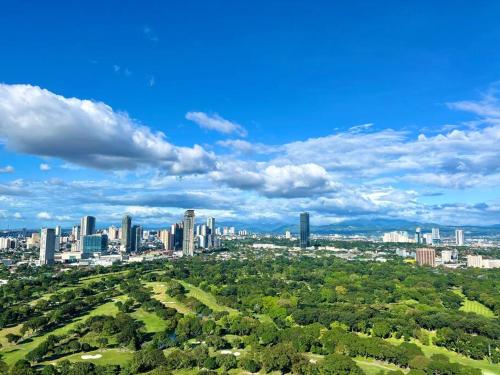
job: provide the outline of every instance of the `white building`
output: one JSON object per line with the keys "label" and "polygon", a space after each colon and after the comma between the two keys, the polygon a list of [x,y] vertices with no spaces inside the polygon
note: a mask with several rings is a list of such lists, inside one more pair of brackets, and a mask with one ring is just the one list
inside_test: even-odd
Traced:
{"label": "white building", "polygon": [[54,264],[54,256],[56,241],[55,230],[50,228],[43,228],[41,231],[40,245],[40,249],[39,264],[41,265]]}
{"label": "white building", "polygon": [[483,260],[481,255],[468,255],[467,258],[467,267],[483,268]]}
{"label": "white building", "polygon": [[441,257],[442,263],[450,263],[452,262],[452,258],[453,252],[450,250],[443,250],[441,253]]}
{"label": "white building", "polygon": [[456,229],[455,232],[455,241],[456,245],[461,246],[463,246],[465,243],[464,231],[460,229]]}
{"label": "white building", "polygon": [[405,231],[393,231],[395,232],[390,232],[384,233],[383,238],[383,242],[391,242],[408,243],[413,242],[413,239],[410,239],[407,232]]}

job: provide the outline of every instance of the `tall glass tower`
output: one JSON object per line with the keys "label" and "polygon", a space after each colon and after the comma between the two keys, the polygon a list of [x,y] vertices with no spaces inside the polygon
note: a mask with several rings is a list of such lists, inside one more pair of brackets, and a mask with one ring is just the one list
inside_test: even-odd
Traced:
{"label": "tall glass tower", "polygon": [[121,246],[121,250],[126,253],[130,252],[131,248],[131,241],[132,237],[131,228],[131,217],[127,215],[125,215],[122,220],[122,227]]}
{"label": "tall glass tower", "polygon": [[195,211],[191,209],[186,211],[184,216],[183,225],[183,248],[182,246],[184,256],[194,256],[194,237],[195,215]]}
{"label": "tall glass tower", "polygon": [[300,247],[303,249],[310,246],[310,233],[309,218],[309,214],[308,212],[304,212],[300,214]]}

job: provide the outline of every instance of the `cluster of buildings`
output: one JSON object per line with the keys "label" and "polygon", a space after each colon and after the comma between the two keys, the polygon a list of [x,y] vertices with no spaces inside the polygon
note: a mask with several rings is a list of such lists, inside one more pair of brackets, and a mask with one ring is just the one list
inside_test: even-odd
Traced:
{"label": "cluster of buildings", "polygon": [[493,268],[500,268],[500,259],[485,259],[480,255],[468,255],[467,258],[467,267],[478,268],[484,268],[488,269]]}
{"label": "cluster of buildings", "polygon": [[[411,237],[407,231],[395,231],[384,233],[382,238],[383,242],[390,243],[410,243],[423,244],[431,246],[439,245],[443,244],[443,239],[441,238],[440,229],[438,228],[432,228],[431,233],[422,233],[421,228],[417,227],[413,236]],[[454,238],[452,241],[455,245],[460,246],[465,246],[465,237],[463,229],[456,229]]]}
{"label": "cluster of buildings", "polygon": [[236,233],[234,227],[221,229],[215,227],[215,218],[209,217],[205,224],[195,225],[195,210],[189,209],[185,213],[182,221],[174,224],[168,229],[157,231],[144,231],[141,225],[132,225],[132,218],[128,215],[124,215],[120,229],[112,225],[108,229],[96,231],[96,218],[92,216],[84,216],[81,220],[80,225],[73,226],[71,232],[67,236],[62,236],[61,227],[51,228],[42,228],[39,234],[35,232],[27,241],[27,245],[39,246],[40,252],[39,265],[53,264],[57,253],[61,261],[73,261],[92,258],[105,263],[111,260],[122,260],[126,257],[130,259],[130,254],[137,253],[141,250],[152,248],[156,250],[156,244],[161,243],[161,249],[170,252],[176,256],[193,256],[196,249],[208,249],[220,247],[221,241],[219,233]]}

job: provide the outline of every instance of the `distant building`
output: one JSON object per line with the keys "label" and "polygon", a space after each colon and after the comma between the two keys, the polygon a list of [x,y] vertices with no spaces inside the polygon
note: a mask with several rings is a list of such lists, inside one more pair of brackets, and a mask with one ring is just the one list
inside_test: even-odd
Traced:
{"label": "distant building", "polygon": [[94,234],[92,235],[88,235],[82,236],[80,242],[81,250],[82,254],[89,255],[95,253],[99,253],[107,250],[108,242],[108,236],[100,234]]}
{"label": "distant building", "polygon": [[404,231],[392,231],[394,232],[390,232],[384,233],[383,238],[383,242],[406,243],[413,242],[413,240],[408,236],[408,232]]}
{"label": "distant building", "polygon": [[96,223],[96,218],[92,216],[85,216],[81,219],[80,232],[80,236],[89,235],[91,235],[95,233]]}
{"label": "distant building", "polygon": [[427,245],[431,245],[435,244],[433,242],[432,234],[430,233],[425,233],[423,236],[423,242],[421,243],[425,243]]}
{"label": "distant building", "polygon": [[81,227],[80,225],[76,225],[72,227],[72,231],[71,233],[73,240],[74,241],[75,241],[79,240],[80,236],[80,231]]}
{"label": "distant building", "polygon": [[422,248],[416,250],[416,260],[418,265],[421,266],[428,266],[435,267],[435,260],[436,254],[434,249],[428,248]]}
{"label": "distant building", "polygon": [[464,231],[461,229],[456,229],[455,232],[455,242],[457,246],[463,246],[465,243]]}
{"label": "distant building", "polygon": [[109,240],[113,241],[114,240],[118,240],[119,238],[119,229],[114,226],[110,226],[108,229],[108,236]]}
{"label": "distant building", "polygon": [[182,250],[183,244],[183,223],[176,223],[171,226],[171,230],[173,246],[173,250],[175,251]]}
{"label": "distant building", "polygon": [[194,237],[195,215],[195,211],[191,209],[186,211],[184,216],[183,225],[183,244],[182,248],[184,256],[194,256]]}
{"label": "distant building", "polygon": [[210,234],[214,235],[215,233],[216,226],[216,222],[214,217],[209,217],[208,219],[207,217],[207,222],[206,224],[210,231],[209,234]]}
{"label": "distant building", "polygon": [[161,230],[159,234],[159,238],[162,243],[165,250],[173,250],[173,236],[171,231],[166,229],[165,230]]}
{"label": "distant building", "polygon": [[40,255],[39,257],[40,265],[49,265],[54,263],[55,243],[56,236],[55,235],[55,230],[50,228],[44,228],[41,230],[40,243]]}
{"label": "distant building", "polygon": [[483,266],[483,260],[481,255],[468,255],[467,258],[467,267],[482,268]]}
{"label": "distant building", "polygon": [[57,236],[61,236],[62,230],[60,225],[59,225],[55,227],[55,235]]}
{"label": "distant building", "polygon": [[287,239],[291,239],[291,232],[289,231],[285,231],[285,238]]}
{"label": "distant building", "polygon": [[300,246],[303,250],[304,249],[310,246],[310,221],[309,214],[308,212],[304,212],[300,214]]}
{"label": "distant building", "polygon": [[143,235],[143,231],[142,227],[138,225],[135,225],[131,227],[131,236],[130,247],[130,251],[135,252],[136,252],[140,250],[142,235]]}
{"label": "distant building", "polygon": [[432,228],[432,240],[433,244],[437,244],[440,243],[441,239],[440,234],[440,229],[438,228]]}
{"label": "distant building", "polygon": [[443,250],[441,253],[441,259],[443,263],[450,263],[452,262],[453,252],[452,250]]}
{"label": "distant building", "polygon": [[417,227],[415,231],[415,243],[420,244],[422,243],[422,239],[421,228],[419,227]]}
{"label": "distant building", "polygon": [[131,222],[132,220],[130,216],[126,215],[124,215],[122,221],[122,225],[121,230],[122,228],[121,237],[121,251],[127,253],[131,251],[131,242],[132,238],[131,227]]}

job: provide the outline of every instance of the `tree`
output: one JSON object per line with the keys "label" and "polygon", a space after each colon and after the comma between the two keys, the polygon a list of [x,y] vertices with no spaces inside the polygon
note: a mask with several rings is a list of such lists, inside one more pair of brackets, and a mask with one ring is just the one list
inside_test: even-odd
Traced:
{"label": "tree", "polygon": [[21,338],[21,336],[16,334],[10,333],[8,333],[5,337],[9,343],[17,343]]}
{"label": "tree", "polygon": [[323,375],[352,375],[356,374],[363,375],[364,373],[351,358],[338,354],[330,354],[325,357],[324,361],[320,364],[320,373]]}
{"label": "tree", "polygon": [[17,361],[11,369],[9,375],[36,375],[36,371],[33,369],[28,361],[23,359],[24,360],[21,360]]}
{"label": "tree", "polygon": [[166,358],[162,350],[153,347],[149,346],[135,353],[130,364],[130,368],[135,372],[144,372],[152,370],[160,366],[163,366],[167,364]]}

